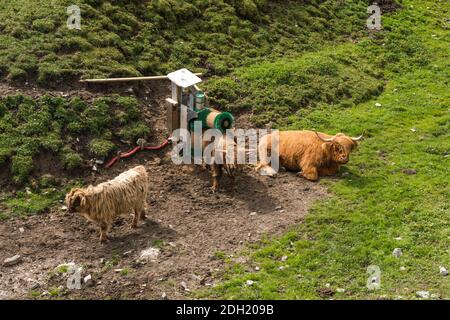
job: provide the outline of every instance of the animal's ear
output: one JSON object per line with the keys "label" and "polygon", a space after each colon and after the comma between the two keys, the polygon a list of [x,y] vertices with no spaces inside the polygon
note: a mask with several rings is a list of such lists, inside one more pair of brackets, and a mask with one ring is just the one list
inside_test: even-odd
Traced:
{"label": "animal's ear", "polygon": [[331,148],[333,144],[332,142],[323,142],[321,146],[323,151],[328,152],[332,151],[331,150]]}

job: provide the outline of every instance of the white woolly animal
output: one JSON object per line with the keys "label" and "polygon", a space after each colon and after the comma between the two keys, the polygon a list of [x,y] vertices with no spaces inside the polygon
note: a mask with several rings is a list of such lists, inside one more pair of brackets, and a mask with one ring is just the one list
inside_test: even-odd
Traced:
{"label": "white woolly animal", "polygon": [[138,166],[121,174],[112,180],[100,184],[96,186],[90,186],[86,188],[76,188],[71,190],[66,196],[66,202],[70,213],[79,213],[90,221],[96,223],[100,229],[100,241],[107,241],[107,234],[115,217],[124,214],[134,213],[132,227],[136,228],[139,220],[145,220],[146,202],[148,191],[148,176],[146,170],[143,166]]}

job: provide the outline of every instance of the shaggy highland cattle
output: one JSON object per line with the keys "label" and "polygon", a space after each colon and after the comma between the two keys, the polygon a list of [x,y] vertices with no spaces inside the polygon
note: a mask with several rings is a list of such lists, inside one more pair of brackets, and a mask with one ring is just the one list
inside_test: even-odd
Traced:
{"label": "shaggy highland cattle", "polygon": [[[357,146],[363,136],[353,138],[340,133],[333,136],[323,133],[304,130],[306,131],[279,131],[279,153],[280,165],[284,166],[287,170],[300,171],[298,174],[311,181],[317,181],[320,176],[328,176],[333,175],[339,171],[341,165],[346,164],[349,160],[349,155]],[[258,147],[260,155],[271,151],[271,133],[262,138]],[[256,169],[264,170],[269,175],[275,175],[275,171],[265,161],[260,161]]]}
{"label": "shaggy highland cattle", "polygon": [[[202,134],[202,150],[205,154],[209,149],[211,154],[212,163],[204,163],[204,166],[209,167],[212,178],[212,191],[215,192],[219,189],[221,177],[223,176],[223,171],[231,179],[233,190],[236,190],[235,179],[235,173],[238,171],[242,171],[243,165],[237,164],[237,156],[240,149],[237,144],[235,137],[224,134],[216,141],[211,142],[205,139],[204,130]],[[229,156],[227,157],[228,148],[234,149],[234,157]],[[191,142],[194,146],[195,135],[194,132],[191,136]],[[222,159],[221,163],[216,162],[217,158],[221,158]],[[243,151],[247,154],[249,151]]]}
{"label": "shaggy highland cattle", "polygon": [[123,173],[111,180],[100,184],[96,186],[90,186],[86,188],[76,188],[71,190],[66,196],[66,202],[70,213],[76,212],[80,214],[90,221],[96,223],[100,229],[100,241],[103,242],[107,240],[107,234],[115,217],[133,212],[134,216],[132,223],[132,228],[136,228],[138,221],[145,219],[146,202],[148,191],[148,176],[146,170],[143,166],[138,166]]}

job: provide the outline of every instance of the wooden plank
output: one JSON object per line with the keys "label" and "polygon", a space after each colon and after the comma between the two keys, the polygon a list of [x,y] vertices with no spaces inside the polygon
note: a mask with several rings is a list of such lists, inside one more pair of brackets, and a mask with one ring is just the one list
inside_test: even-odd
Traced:
{"label": "wooden plank", "polygon": [[[168,77],[166,76],[145,76],[143,77],[135,77],[115,78],[94,79],[86,79],[78,81],[81,83],[107,83],[122,82],[143,81],[164,80],[168,79]],[[200,76],[203,74],[201,73],[195,73],[195,75]]]}

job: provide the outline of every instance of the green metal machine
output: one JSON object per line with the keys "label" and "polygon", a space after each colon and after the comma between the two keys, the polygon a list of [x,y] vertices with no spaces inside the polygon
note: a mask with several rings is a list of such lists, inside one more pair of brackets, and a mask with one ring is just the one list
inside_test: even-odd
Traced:
{"label": "green metal machine", "polygon": [[[234,118],[230,112],[221,112],[207,106],[207,97],[197,86],[202,80],[187,69],[183,69],[170,73],[167,77],[172,81],[172,97],[166,99],[167,109],[167,126],[170,132],[180,128],[185,128],[192,131],[194,126],[194,121],[201,121],[203,129],[217,129],[223,132],[232,128],[234,122]],[[184,117],[181,110],[182,106],[187,108],[187,113]]]}

